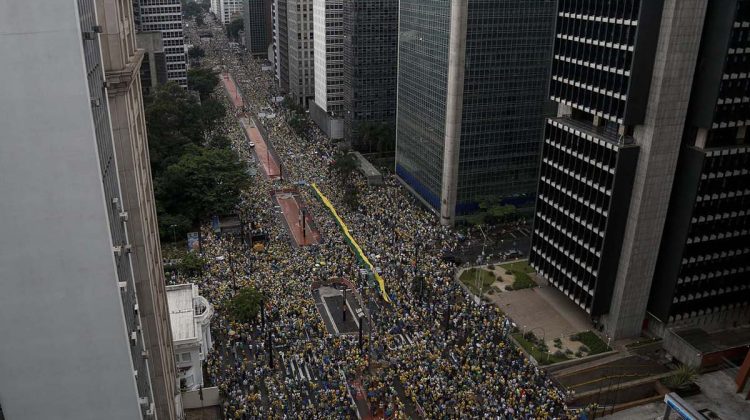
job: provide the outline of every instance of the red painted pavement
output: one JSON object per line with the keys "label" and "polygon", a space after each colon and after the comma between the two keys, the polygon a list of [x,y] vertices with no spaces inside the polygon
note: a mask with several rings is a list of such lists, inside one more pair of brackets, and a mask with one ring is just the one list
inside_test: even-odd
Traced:
{"label": "red painted pavement", "polygon": [[298,246],[306,246],[320,243],[321,237],[319,231],[311,229],[312,216],[308,213],[306,217],[306,235],[303,234],[300,218],[300,205],[298,200],[298,196],[290,192],[279,191],[274,194],[277,202],[280,206],[287,224]]}
{"label": "red painted pavement", "polygon": [[259,160],[266,175],[269,179],[279,179],[281,174],[279,164],[269,152],[268,147],[260,132],[253,122],[244,118],[240,119],[241,124],[245,130],[248,138],[255,144],[254,150],[256,155]]}
{"label": "red painted pavement", "polygon": [[223,84],[228,94],[233,105],[237,108],[243,108],[243,101],[238,89],[232,77],[229,73],[221,73],[221,79]]}

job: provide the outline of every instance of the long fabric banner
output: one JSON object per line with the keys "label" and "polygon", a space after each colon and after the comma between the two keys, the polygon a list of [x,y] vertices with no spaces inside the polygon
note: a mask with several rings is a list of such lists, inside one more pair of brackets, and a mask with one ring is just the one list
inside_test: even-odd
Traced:
{"label": "long fabric banner", "polygon": [[347,226],[339,216],[336,210],[332,204],[322,192],[318,189],[317,185],[313,183],[311,186],[320,200],[329,210],[334,217],[343,233],[347,242],[352,249],[360,263],[369,269],[378,283],[383,299],[387,302],[391,302],[385,289],[384,281],[380,275],[376,272],[374,267],[350,233]]}

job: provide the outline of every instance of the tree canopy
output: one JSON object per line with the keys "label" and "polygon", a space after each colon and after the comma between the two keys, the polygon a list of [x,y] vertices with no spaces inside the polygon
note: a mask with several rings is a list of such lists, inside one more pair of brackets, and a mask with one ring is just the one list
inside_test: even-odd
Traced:
{"label": "tree canopy", "polygon": [[155,89],[145,102],[145,109],[153,176],[157,177],[170,165],[176,162],[183,153],[186,147],[190,145],[201,146],[214,135],[212,131],[219,125],[226,114],[225,106],[220,102],[209,98],[201,103],[196,96],[173,83],[169,83]]}
{"label": "tree canopy", "polygon": [[376,152],[383,154],[391,154],[395,152],[395,137],[393,129],[387,123],[367,122],[357,125],[355,144],[359,145],[362,150],[369,153]]}
{"label": "tree canopy", "polygon": [[217,129],[226,116],[226,107],[220,102],[211,98],[209,90],[212,73],[200,72],[207,80],[206,84],[196,83],[194,89],[206,89],[205,99],[199,100],[200,92],[194,94],[174,84],[161,85],[147,98],[145,107],[152,172],[154,180],[156,204],[161,238],[169,242],[175,237],[183,238],[186,233],[194,229],[211,216],[232,213],[240,200],[240,191],[248,186],[250,181],[245,166],[231,149],[231,141]]}
{"label": "tree canopy", "polygon": [[187,75],[189,82],[190,80],[189,88],[199,93],[201,101],[205,101],[210,95],[219,83],[218,73],[211,69],[200,67],[189,68]]}
{"label": "tree canopy", "polygon": [[[199,59],[204,57],[205,55],[205,50],[199,46],[192,46],[188,51],[188,56],[192,59]],[[191,68],[188,72],[190,72]],[[192,85],[192,81],[191,79],[191,83]]]}
{"label": "tree canopy", "polygon": [[244,29],[244,22],[242,18],[234,18],[226,27],[226,31],[227,37],[233,40],[237,41],[239,36],[239,32]]}
{"label": "tree canopy", "polygon": [[260,291],[252,287],[247,287],[242,289],[233,297],[228,306],[229,312],[236,321],[244,323],[250,323],[256,321],[260,312],[263,296]]}
{"label": "tree canopy", "polygon": [[166,213],[183,215],[195,225],[213,215],[231,214],[239,203],[241,190],[249,186],[249,178],[244,165],[233,151],[226,149],[217,149],[201,148],[193,146],[175,163],[166,168],[156,184],[156,198],[162,205]]}
{"label": "tree canopy", "polygon": [[494,225],[512,222],[518,220],[520,215],[515,206],[511,205],[502,204],[501,200],[494,198],[488,198],[481,201],[479,205],[479,211],[467,217],[467,221],[473,225]]}
{"label": "tree canopy", "polygon": [[205,12],[207,12],[210,6],[210,2],[204,2],[200,3],[196,1],[189,1],[185,2],[183,1],[182,9],[185,17],[192,18],[196,18],[200,16]]}

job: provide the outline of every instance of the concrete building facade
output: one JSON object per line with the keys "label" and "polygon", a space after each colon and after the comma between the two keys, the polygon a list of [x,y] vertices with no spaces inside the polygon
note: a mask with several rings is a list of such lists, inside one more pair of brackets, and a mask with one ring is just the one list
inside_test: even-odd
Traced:
{"label": "concrete building facade", "polygon": [[673,187],[649,298],[647,318],[649,329],[658,333],[661,329],[700,326],[705,329],[719,329],[750,323],[750,142],[746,128],[750,121],[750,85],[748,81],[750,50],[750,0],[731,0],[708,3],[699,53]]}
{"label": "concrete building facade", "polygon": [[167,68],[166,57],[163,48],[163,41],[161,32],[155,31],[151,32],[141,32],[136,34],[138,48],[144,50],[144,54],[141,66],[140,74],[143,97],[147,96],[158,86],[167,83]]}
{"label": "concrete building facade", "polygon": [[133,0],[133,4],[136,28],[137,32],[145,32],[158,31],[162,33],[163,47],[167,64],[167,79],[187,88],[187,55],[185,51],[182,12],[180,0]]}
{"label": "concrete building facade", "polygon": [[671,282],[671,279],[654,279],[659,248],[676,246],[662,241],[668,205],[686,125],[696,66],[701,60],[699,55],[708,0],[622,1],[604,3],[559,2],[550,97],[560,104],[558,117],[547,121],[530,261],[538,272],[577,303],[610,338],[638,336],[644,325],[652,282]]}
{"label": "concrete building facade", "polygon": [[193,284],[167,286],[166,291],[169,308],[172,335],[175,351],[175,358],[179,371],[179,378],[182,388],[188,391],[196,390],[204,386],[203,369],[203,362],[213,346],[210,329],[210,321],[213,315],[213,307],[205,298],[199,295],[198,287]]}
{"label": "concrete building facade", "polygon": [[273,63],[280,93],[284,94],[289,92],[289,51],[288,28],[288,18],[287,14],[288,6],[288,0],[274,0],[272,12],[273,16],[273,33],[274,39],[273,46],[274,56]]}
{"label": "concrete building facade", "polygon": [[242,0],[218,0],[218,12],[214,12],[219,19],[222,24],[226,25],[230,23],[234,18],[242,17],[242,13],[243,9]]}
{"label": "concrete building facade", "polygon": [[343,59],[343,0],[313,0],[314,74],[314,100],[310,105],[310,114],[313,120],[326,134],[331,139],[343,139],[344,64]]}
{"label": "concrete building facade", "polygon": [[[133,22],[133,11],[128,0],[96,0],[98,20],[103,29],[101,39],[102,60],[105,72],[111,122],[121,189],[121,205],[128,218],[127,231],[131,247],[131,260],[139,305],[138,312],[144,336],[155,404],[158,417],[164,419],[173,419],[182,416],[180,393],[176,383],[177,374],[172,346],[156,210],[152,179],[140,76],[146,52],[137,46],[137,39],[134,26],[124,22]],[[164,77],[157,74],[157,80]]]}
{"label": "concrete building facade", "polygon": [[314,98],[314,86],[315,82],[314,67],[313,5],[313,0],[287,0],[286,16],[288,49],[288,63],[289,93],[295,102],[307,109]]}
{"label": "concrete building facade", "polygon": [[369,146],[363,144],[360,131],[363,126],[383,126],[395,137],[395,130],[397,73],[399,0],[344,0],[343,28],[344,36],[343,48],[344,52],[344,138],[356,149],[365,152],[373,152]]}
{"label": "concrete building facade", "polygon": [[[0,143],[0,194],[14,198],[0,201],[0,212],[15,221],[0,228],[0,276],[3,280],[3,291],[0,295],[0,330],[4,331],[0,355],[4,368],[0,380],[0,400],[5,418],[101,419],[179,418],[179,400],[171,344],[160,341],[170,336],[169,324],[154,318],[168,314],[157,298],[160,274],[160,254],[155,264],[144,260],[154,253],[138,235],[148,230],[142,223],[149,208],[136,207],[132,194],[150,188],[147,153],[139,163],[129,154],[145,148],[145,128],[138,74],[143,52],[137,49],[132,23],[132,6],[129,0],[74,0],[52,3],[40,0],[29,0],[20,5],[6,4],[0,9],[0,24],[6,31],[0,38],[0,52],[9,59],[0,62],[0,72],[7,83],[0,88],[0,123],[4,128],[4,141]],[[23,28],[38,24],[47,31],[29,32]],[[145,175],[149,183],[137,185]],[[19,48],[29,54],[18,54]]]}
{"label": "concrete building facade", "polygon": [[260,57],[264,57],[268,55],[269,47],[273,42],[273,33],[272,0],[242,0],[243,10],[245,42],[246,48],[253,56]]}
{"label": "concrete building facade", "polygon": [[397,110],[396,127],[396,174],[427,205],[440,213],[442,224],[453,225],[456,216],[476,211],[481,201],[489,197],[520,206],[533,203],[546,100],[545,82],[548,78],[555,17],[554,1],[544,0],[505,1],[475,0],[464,1],[446,0],[428,2],[405,0],[400,2]]}

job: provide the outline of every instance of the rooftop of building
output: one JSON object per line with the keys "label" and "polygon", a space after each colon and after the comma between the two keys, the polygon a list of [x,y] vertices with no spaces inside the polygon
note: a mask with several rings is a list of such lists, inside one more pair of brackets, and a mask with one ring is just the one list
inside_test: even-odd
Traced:
{"label": "rooftop of building", "polygon": [[176,341],[195,340],[199,338],[201,334],[199,325],[211,317],[212,307],[204,298],[199,295],[197,286],[193,284],[182,284],[178,285],[167,286],[167,296],[173,340]]}

